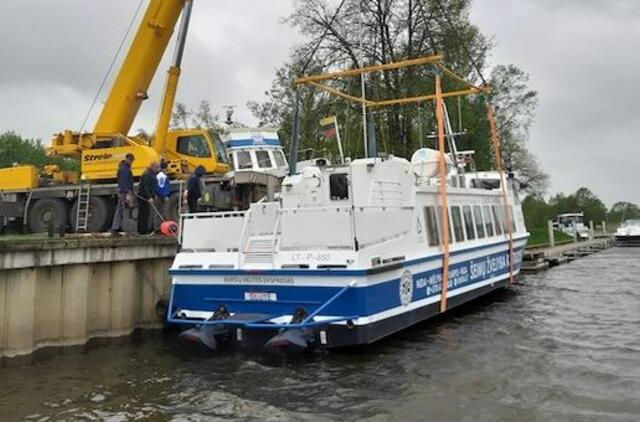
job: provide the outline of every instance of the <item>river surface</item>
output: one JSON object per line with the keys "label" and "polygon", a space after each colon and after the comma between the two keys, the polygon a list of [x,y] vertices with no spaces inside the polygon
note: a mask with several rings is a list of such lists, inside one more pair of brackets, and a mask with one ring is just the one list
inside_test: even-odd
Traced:
{"label": "river surface", "polygon": [[243,353],[206,353],[188,349],[176,342],[173,333],[146,333],[130,338],[36,355],[29,362],[5,361],[0,368],[0,421],[28,420],[248,420],[485,421],[505,420],[514,421],[562,420],[581,421],[640,421],[640,249],[613,249],[538,274],[524,276],[516,286],[492,295],[441,318],[424,323],[367,348],[287,360]]}

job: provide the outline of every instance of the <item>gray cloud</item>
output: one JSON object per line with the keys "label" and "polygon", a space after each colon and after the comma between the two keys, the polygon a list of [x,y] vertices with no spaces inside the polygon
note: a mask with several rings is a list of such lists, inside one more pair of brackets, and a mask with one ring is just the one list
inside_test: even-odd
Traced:
{"label": "gray cloud", "polygon": [[[135,11],[139,1],[125,0],[62,0],[53,2],[48,0],[3,0],[0,4],[0,16],[5,17],[5,24],[0,27],[0,55],[3,59],[0,69],[0,130],[12,129],[26,135],[46,139],[53,133],[65,128],[78,129],[96,91]],[[247,121],[252,120],[244,106],[248,100],[259,99],[273,78],[276,67],[286,59],[297,35],[280,21],[291,9],[291,1],[230,0],[202,1],[196,0],[177,100],[195,106],[203,99],[209,100],[218,111],[225,104],[239,105],[238,118]],[[151,130],[155,121],[165,74],[171,54],[166,54],[149,92],[151,98],[144,104],[134,126]],[[99,112],[99,103],[87,124],[90,129]],[[104,100],[108,92],[104,92],[99,99]],[[115,78],[112,74],[106,89]]]}
{"label": "gray cloud", "polygon": [[[636,104],[640,89],[636,81],[640,68],[640,2],[633,0],[475,0],[471,17],[496,42],[492,63],[514,63],[531,74],[531,84],[540,92],[540,107],[531,133],[530,146],[552,178],[552,191],[570,192],[583,185],[589,186],[609,204],[622,199],[640,202],[635,182],[640,146],[637,141],[640,125]],[[65,128],[78,129],[87,108],[138,3],[133,0],[1,0],[0,15],[4,18],[0,31],[0,130],[13,129],[25,135],[48,139],[51,134]],[[280,21],[291,9],[293,0],[196,0],[178,100],[193,105],[206,98],[219,112],[224,104],[238,104],[238,118],[252,122],[244,106],[248,100],[261,98],[273,78],[275,68],[286,59],[291,48],[300,36]],[[143,107],[134,127],[152,130],[169,53],[150,89],[151,98]],[[97,110],[90,121],[89,128],[97,115]]]}
{"label": "gray cloud", "polygon": [[477,0],[471,17],[486,34],[493,35],[496,42],[492,63],[514,63],[531,74],[531,84],[539,91],[540,101],[537,118],[531,132],[530,147],[539,158],[542,165],[552,176],[552,192],[562,191],[569,193],[581,186],[589,187],[609,205],[618,200],[640,201],[640,195],[634,183],[640,150],[637,138],[640,128],[636,102],[640,92],[636,79],[640,71],[640,59],[636,53],[640,36],[640,3],[634,0],[601,1],[565,0],[561,1],[543,0],[509,1],[503,0]]}

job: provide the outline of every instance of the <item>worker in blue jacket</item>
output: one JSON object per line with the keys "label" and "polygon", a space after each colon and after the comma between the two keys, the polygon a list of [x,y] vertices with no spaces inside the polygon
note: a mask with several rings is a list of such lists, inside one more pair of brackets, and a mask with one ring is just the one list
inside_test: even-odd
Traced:
{"label": "worker in blue jacket", "polygon": [[156,175],[155,198],[155,202],[156,212],[154,216],[154,228],[157,232],[162,222],[166,220],[168,213],[169,198],[170,198],[172,191],[170,180],[167,174],[168,165],[164,158],[160,163],[160,168]]}

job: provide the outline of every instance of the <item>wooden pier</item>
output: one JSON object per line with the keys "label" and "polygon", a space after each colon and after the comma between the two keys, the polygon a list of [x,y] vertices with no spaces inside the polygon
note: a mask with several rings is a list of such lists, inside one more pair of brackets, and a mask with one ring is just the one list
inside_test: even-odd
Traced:
{"label": "wooden pier", "polygon": [[521,270],[524,272],[536,272],[574,260],[608,248],[614,245],[613,237],[607,235],[603,235],[586,241],[579,241],[551,246],[535,246],[526,248],[523,257],[523,261]]}

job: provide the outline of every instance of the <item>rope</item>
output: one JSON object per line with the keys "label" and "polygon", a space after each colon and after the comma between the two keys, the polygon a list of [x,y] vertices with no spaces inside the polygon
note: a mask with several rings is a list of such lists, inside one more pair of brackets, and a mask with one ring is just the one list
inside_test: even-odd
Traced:
{"label": "rope", "polygon": [[[166,220],[162,214],[157,208],[151,199],[142,197],[136,193],[133,194],[139,199],[139,200],[147,202],[151,207],[163,223],[169,221],[167,220]],[[171,232],[174,238],[178,239],[178,237],[176,233]],[[181,198],[179,198],[180,202]]]}
{"label": "rope", "polygon": [[122,39],[113,58],[103,79],[81,124],[80,128],[80,132],[82,132],[105,85],[111,73],[119,55],[132,29],[143,4],[144,0],[140,0],[123,38]]}
{"label": "rope", "polygon": [[440,74],[436,74],[435,80],[436,100],[436,114],[438,130],[439,162],[439,180],[440,184],[439,189],[441,205],[441,215],[443,246],[443,263],[441,289],[441,293],[440,312],[445,312],[447,308],[447,298],[449,283],[449,271],[450,249],[447,188],[447,179],[445,157],[444,101],[442,95],[441,78]]}
{"label": "rope", "polygon": [[506,217],[507,217],[507,226],[509,238],[509,267],[510,283],[513,284],[514,280],[514,266],[513,259],[514,255],[513,236],[513,222],[511,209],[508,205],[505,183],[504,173],[500,147],[500,140],[496,124],[494,111],[492,106],[487,101],[487,117],[489,122],[491,133],[491,139],[494,151],[496,162],[496,166],[500,176],[501,194]]}

